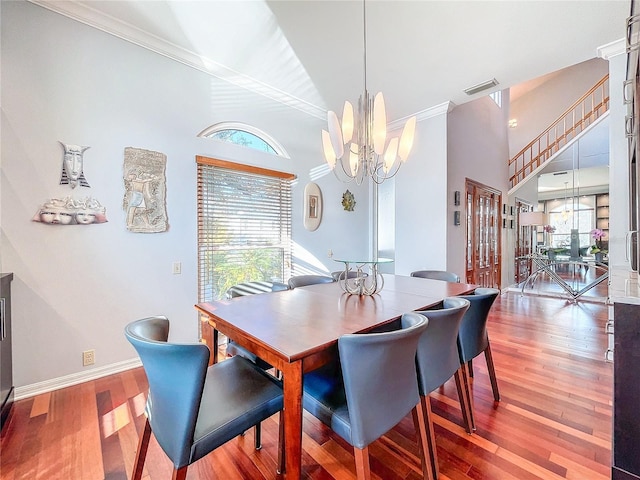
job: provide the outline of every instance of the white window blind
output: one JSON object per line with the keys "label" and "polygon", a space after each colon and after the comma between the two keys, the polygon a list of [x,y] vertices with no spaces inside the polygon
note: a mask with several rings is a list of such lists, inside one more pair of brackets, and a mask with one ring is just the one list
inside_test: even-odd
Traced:
{"label": "white window blind", "polygon": [[205,302],[223,298],[228,288],[236,284],[249,281],[277,281],[282,282],[290,276],[291,260],[291,182],[295,177],[291,174],[242,165],[198,156],[198,240],[199,302]]}

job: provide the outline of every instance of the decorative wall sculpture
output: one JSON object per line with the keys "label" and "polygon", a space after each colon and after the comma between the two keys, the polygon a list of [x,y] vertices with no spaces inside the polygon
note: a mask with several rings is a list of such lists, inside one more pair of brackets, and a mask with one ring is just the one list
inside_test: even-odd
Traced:
{"label": "decorative wall sculpture", "polygon": [[342,198],[342,202],[341,202],[344,210],[347,211],[354,211],[354,208],[356,203],[354,195],[347,189],[345,193],[343,194]]}
{"label": "decorative wall sculpture", "polygon": [[154,233],[163,232],[168,229],[168,223],[165,200],[166,196],[166,179],[165,175],[166,161],[166,155],[159,152],[127,147],[124,154],[124,167],[123,176],[125,191],[123,202],[123,208],[126,213],[126,224],[129,231],[140,233]]}
{"label": "decorative wall sculpture", "polygon": [[67,144],[60,142],[64,149],[64,155],[62,165],[62,170],[60,182],[61,185],[69,184],[74,189],[79,183],[82,187],[90,187],[83,173],[83,152],[91,147]]}
{"label": "decorative wall sculpture", "polygon": [[79,199],[74,199],[70,197],[59,199],[52,198],[40,206],[32,220],[38,222],[55,225],[84,225],[96,223],[103,223],[107,222],[106,213],[106,208],[101,205],[99,201],[91,197],[87,197]]}

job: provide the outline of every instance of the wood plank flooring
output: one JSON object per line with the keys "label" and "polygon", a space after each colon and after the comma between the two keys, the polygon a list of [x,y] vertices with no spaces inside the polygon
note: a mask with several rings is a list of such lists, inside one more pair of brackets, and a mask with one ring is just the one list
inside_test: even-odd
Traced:
{"label": "wood plank flooring", "polygon": [[[562,299],[525,296],[512,292],[501,295],[492,309],[489,330],[502,402],[494,403],[483,356],[474,361],[473,396],[478,431],[469,436],[464,431],[453,379],[432,394],[441,480],[559,480],[609,480],[611,457],[612,365],[604,361],[607,340],[604,331],[607,313],[604,304],[582,302],[575,304]],[[147,384],[143,369],[136,369],[17,402],[0,441],[0,476],[1,480],[38,479],[118,480],[129,478],[142,423]],[[188,480],[273,480],[282,478],[276,474],[278,419],[276,415],[263,424],[263,449],[253,450],[253,431],[233,440],[189,468]],[[303,478],[317,480],[356,478],[352,447],[305,412],[303,439]],[[387,480],[416,480],[422,477],[411,415],[370,447],[373,478]],[[171,466],[152,436],[144,479],[170,479]]]}

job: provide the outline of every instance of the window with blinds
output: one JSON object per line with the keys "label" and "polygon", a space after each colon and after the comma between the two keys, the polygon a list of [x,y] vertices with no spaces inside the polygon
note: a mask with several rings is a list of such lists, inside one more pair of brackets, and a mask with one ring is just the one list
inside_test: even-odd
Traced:
{"label": "window with blinds", "polygon": [[199,301],[204,302],[224,298],[226,291],[235,284],[251,281],[275,281],[282,282],[289,278],[291,265],[291,182],[295,177],[291,174],[264,169],[203,157],[197,157],[198,169],[198,245]]}

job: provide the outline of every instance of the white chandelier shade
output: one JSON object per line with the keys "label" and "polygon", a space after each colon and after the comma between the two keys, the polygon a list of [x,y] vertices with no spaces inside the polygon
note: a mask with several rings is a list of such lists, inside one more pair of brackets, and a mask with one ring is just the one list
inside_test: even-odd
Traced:
{"label": "white chandelier shade", "polygon": [[400,136],[387,139],[386,122],[386,109],[383,95],[380,91],[372,102],[367,91],[359,99],[358,115],[354,115],[354,110],[350,101],[345,102],[341,122],[335,112],[329,111],[327,116],[328,130],[322,130],[322,143],[325,159],[338,178],[345,181],[354,181],[359,184],[369,177],[378,184],[394,176],[410,154],[415,137],[416,117],[411,117],[405,124]]}

